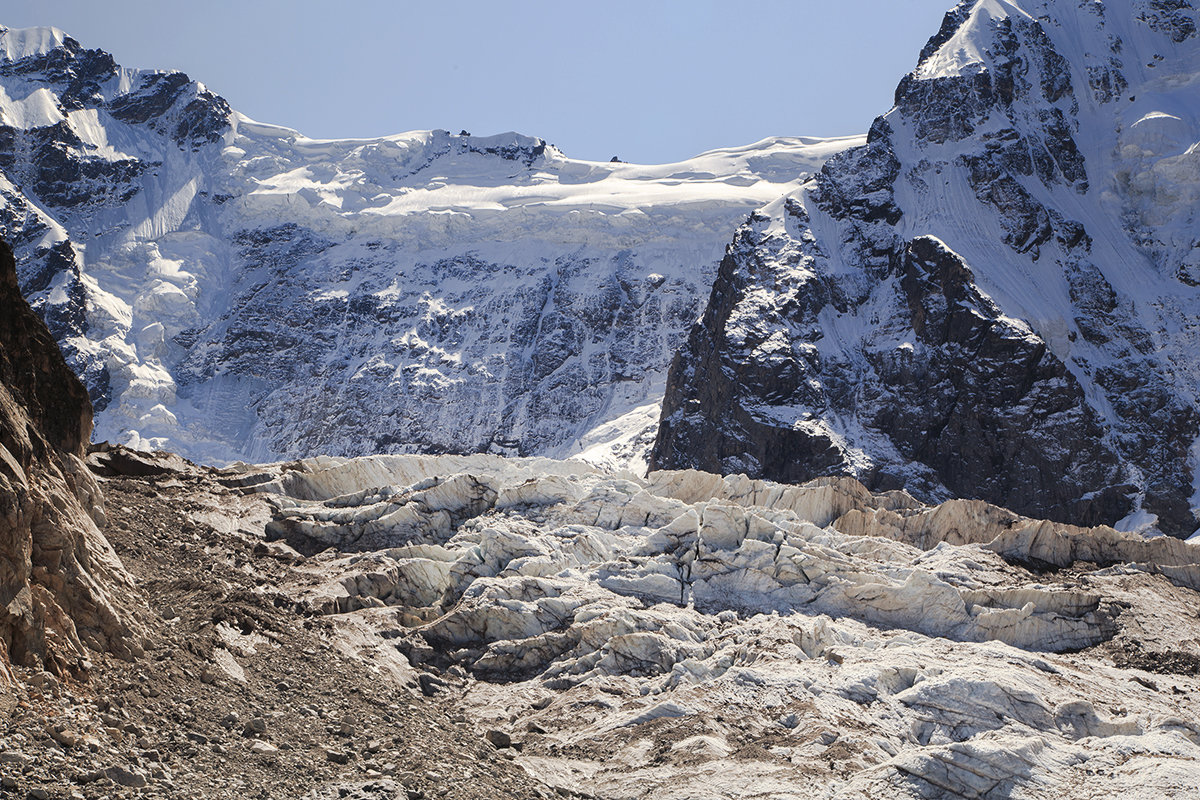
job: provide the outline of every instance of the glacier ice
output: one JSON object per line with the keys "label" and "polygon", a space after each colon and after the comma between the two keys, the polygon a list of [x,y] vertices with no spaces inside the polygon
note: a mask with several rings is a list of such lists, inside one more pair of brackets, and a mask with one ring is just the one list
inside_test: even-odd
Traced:
{"label": "glacier ice", "polygon": [[523,746],[518,761],[562,789],[608,795],[835,797],[1092,797],[1137,790],[1137,775],[1162,796],[1181,796],[1200,779],[1197,676],[1179,668],[1154,675],[1120,660],[1121,653],[1193,652],[1200,625],[1179,609],[1196,607],[1200,547],[1178,540],[1029,519],[975,500],[928,506],[901,492],[871,493],[852,478],[825,478],[796,486],[694,471],[654,472],[643,478],[581,462],[475,456],[397,456],[234,466],[226,474],[267,498],[275,510],[266,533],[310,554],[289,592],[314,612],[356,622],[405,655],[418,670],[433,671],[479,726],[502,729]]}

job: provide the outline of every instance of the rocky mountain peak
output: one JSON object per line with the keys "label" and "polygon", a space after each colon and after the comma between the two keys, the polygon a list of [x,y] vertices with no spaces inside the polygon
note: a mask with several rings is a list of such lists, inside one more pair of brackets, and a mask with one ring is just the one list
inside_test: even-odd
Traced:
{"label": "rocky mountain peak", "polygon": [[[0,28],[0,77],[10,78],[2,121],[4,125],[24,130],[49,122],[56,115],[61,122],[68,112],[103,108],[118,119],[134,124],[149,124],[175,141],[179,146],[193,148],[216,141],[229,126],[231,111],[226,101],[183,73],[135,70],[121,67],[110,54],[100,49],[88,49],[59,29],[46,27],[22,29]],[[36,96],[39,114],[13,113],[21,106],[28,106]],[[76,137],[72,144],[83,144]]]}
{"label": "rocky mountain peak", "polygon": [[1190,266],[1200,253],[1193,208],[1179,205],[1193,191],[1200,129],[1195,112],[1200,56],[1191,27],[1199,12],[1189,3],[978,2],[953,8],[896,91],[895,107],[876,121],[866,144],[835,156],[787,202],[770,205],[735,239],[701,322],[674,364],[652,462],[799,481],[832,470],[854,475],[877,487],[905,487],[925,497],[976,496],[1039,516],[1158,529],[1186,537],[1196,529],[1195,447],[1200,427],[1196,330],[1185,321],[1200,309]]}

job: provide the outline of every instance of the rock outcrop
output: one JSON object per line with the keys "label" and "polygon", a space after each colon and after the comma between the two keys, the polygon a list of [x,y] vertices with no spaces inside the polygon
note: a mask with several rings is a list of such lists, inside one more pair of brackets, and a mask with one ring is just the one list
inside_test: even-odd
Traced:
{"label": "rock outcrop", "polygon": [[58,674],[86,672],[88,647],[129,657],[136,649],[128,622],[130,582],[115,554],[97,527],[105,520],[99,488],[84,462],[92,425],[92,409],[85,389],[69,368],[50,333],[20,294],[12,251],[0,243],[0,663],[36,667]]}
{"label": "rock outcrop", "polygon": [[799,481],[825,474],[852,474],[874,489],[904,488],[923,499],[978,498],[1030,515],[1079,524],[1157,529],[1184,538],[1197,529],[1200,350],[1195,188],[1199,157],[1197,8],[1190,2],[1035,0],[1006,3],[960,2],[897,88],[894,108],[874,122],[866,144],[834,157],[798,191],[760,210],[742,227],[725,255],[706,310],[672,367],[651,464]]}

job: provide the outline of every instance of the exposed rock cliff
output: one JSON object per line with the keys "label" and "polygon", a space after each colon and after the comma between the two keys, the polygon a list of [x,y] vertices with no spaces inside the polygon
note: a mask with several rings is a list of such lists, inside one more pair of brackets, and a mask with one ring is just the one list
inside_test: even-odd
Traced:
{"label": "exposed rock cliff", "polygon": [[971,0],[955,7],[896,91],[896,106],[874,123],[866,144],[832,158],[801,190],[762,209],[738,232],[723,261],[706,312],[672,367],[652,463],[658,467],[690,467],[796,481],[828,473],[853,474],[874,488],[904,487],[925,499],[971,496],[1051,519],[1190,535],[1195,529],[1200,334],[1195,193],[1200,166],[1200,49],[1194,4],[1116,0],[1109,2]]}
{"label": "exposed rock cliff", "polygon": [[86,670],[87,646],[130,656],[133,649],[124,606],[130,583],[121,565],[96,525],[105,519],[98,486],[83,462],[92,423],[92,410],[86,391],[66,364],[50,332],[19,293],[12,250],[0,242],[0,664],[19,664],[58,673]]}

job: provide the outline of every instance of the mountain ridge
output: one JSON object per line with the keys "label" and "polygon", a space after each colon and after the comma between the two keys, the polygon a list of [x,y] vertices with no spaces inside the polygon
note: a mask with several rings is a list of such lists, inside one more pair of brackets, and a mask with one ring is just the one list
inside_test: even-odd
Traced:
{"label": "mountain ridge", "polygon": [[1184,0],[1007,3],[979,0],[952,8],[866,139],[773,139],[656,167],[570,160],[542,140],[513,134],[482,138],[431,130],[364,140],[317,140],[248,119],[181,73],[130,72],[57,31],[22,35],[43,51],[0,66],[5,85],[0,136],[4,231],[17,240],[23,283],[91,390],[101,436],[141,447],[170,447],[205,461],[258,460],[324,453],[431,452],[577,456],[616,468],[649,466],[690,467],[799,481],[826,471],[855,475],[877,489],[904,487],[930,502],[957,496],[982,498],[1036,516],[1188,536],[1200,505],[1200,370],[1194,357],[1200,243],[1196,239],[1196,8]]}
{"label": "mountain ridge", "polygon": [[644,462],[670,355],[701,305],[725,241],[742,217],[858,138],[823,140],[778,137],[669,165],[572,161],[543,140],[511,133],[487,137],[423,131],[359,140],[316,140],[247,118],[183,74],[131,71],[60,33],[26,34],[46,51],[0,65],[0,168],[6,176],[1,231],[16,241],[23,289],[43,314],[91,392],[97,411],[97,436],[144,448],[169,448],[206,462],[410,450],[581,455],[618,466]]}
{"label": "mountain ridge", "polygon": [[1196,528],[1198,427],[1195,313],[1199,300],[1191,273],[1200,248],[1191,196],[1198,153],[1196,8],[1187,2],[982,2],[960,2],[924,50],[918,67],[898,84],[895,107],[875,121],[865,145],[837,155],[790,197],[761,209],[739,232],[714,287],[707,313],[674,364],[652,466],[690,467],[799,481],[826,472],[856,475],[877,488],[904,487],[924,498],[978,497],[1031,514],[1190,536]]}

